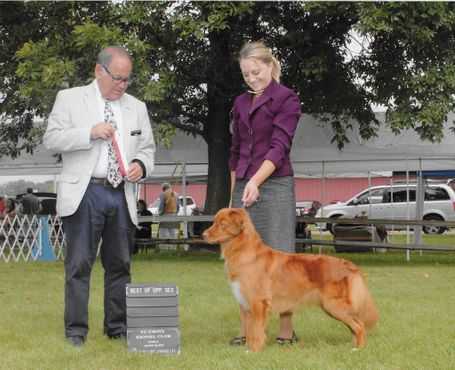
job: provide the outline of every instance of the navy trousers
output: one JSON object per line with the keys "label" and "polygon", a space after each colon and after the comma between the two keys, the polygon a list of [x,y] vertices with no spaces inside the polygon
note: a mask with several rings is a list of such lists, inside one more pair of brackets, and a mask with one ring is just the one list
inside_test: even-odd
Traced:
{"label": "navy trousers", "polygon": [[94,184],[90,183],[78,209],[73,215],[61,218],[66,239],[65,262],[65,308],[64,319],[66,336],[86,336],[88,332],[88,310],[90,279],[92,268],[95,261],[100,240],[102,241],[100,253],[102,265],[104,269],[104,334],[111,336],[126,333],[126,308],[125,285],[131,281],[130,274],[130,251],[133,245],[134,228],[129,215],[123,189],[116,189],[100,184]]}

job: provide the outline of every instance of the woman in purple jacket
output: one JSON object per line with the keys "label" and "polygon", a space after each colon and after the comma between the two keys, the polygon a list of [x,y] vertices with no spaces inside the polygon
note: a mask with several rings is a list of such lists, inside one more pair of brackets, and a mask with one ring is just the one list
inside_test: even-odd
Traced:
{"label": "woman in purple jacket", "polygon": [[[295,252],[295,200],[293,170],[290,159],[290,153],[292,142],[301,113],[299,98],[295,92],[279,83],[281,72],[280,64],[272,54],[271,50],[261,42],[249,42],[242,47],[239,57],[240,68],[244,79],[250,90],[237,97],[234,102],[232,122],[232,142],[229,165],[231,173],[231,203],[233,207],[246,207],[257,230],[264,242],[274,248],[287,252]],[[292,313],[280,313],[280,325],[279,334],[276,339],[278,344],[292,344],[298,341],[292,326]],[[241,335],[230,340],[232,345],[241,345],[245,343],[244,312],[241,312]]]}

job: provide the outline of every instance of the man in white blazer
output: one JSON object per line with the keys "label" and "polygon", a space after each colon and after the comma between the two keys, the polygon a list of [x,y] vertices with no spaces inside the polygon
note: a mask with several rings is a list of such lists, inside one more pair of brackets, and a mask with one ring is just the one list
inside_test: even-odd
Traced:
{"label": "man in white blazer", "polygon": [[[137,223],[137,215],[134,183],[153,172],[155,145],[147,109],[144,103],[126,93],[132,71],[132,60],[126,49],[119,47],[107,47],[99,53],[95,67],[95,79],[90,85],[62,90],[57,95],[43,140],[46,148],[62,155],[63,168],[57,182],[57,213],[61,218],[66,239],[65,262],[65,336],[72,345],[81,346],[86,341],[88,330],[88,307],[90,275],[101,239],[101,261],[104,268],[104,334],[113,339],[126,338],[126,318],[125,285],[130,282],[130,251],[133,246],[134,228]],[[109,179],[108,168],[112,168],[112,160],[108,160],[110,141],[115,136],[126,167],[126,175],[116,183]],[[106,120],[106,110],[109,105],[110,119]]]}

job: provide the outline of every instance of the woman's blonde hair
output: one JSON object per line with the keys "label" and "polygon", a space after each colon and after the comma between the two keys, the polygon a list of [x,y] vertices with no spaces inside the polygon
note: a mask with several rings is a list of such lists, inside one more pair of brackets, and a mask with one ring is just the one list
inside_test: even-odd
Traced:
{"label": "woman's blonde hair", "polygon": [[281,66],[278,60],[274,56],[271,49],[265,45],[262,41],[256,41],[254,42],[248,42],[244,44],[239,53],[239,62],[243,59],[250,58],[254,58],[259,60],[266,64],[272,63],[272,77],[276,82],[280,82],[281,70]]}

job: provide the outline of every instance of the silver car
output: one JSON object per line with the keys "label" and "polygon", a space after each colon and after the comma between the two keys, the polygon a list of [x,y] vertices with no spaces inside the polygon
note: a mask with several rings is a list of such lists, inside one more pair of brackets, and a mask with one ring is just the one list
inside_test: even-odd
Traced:
{"label": "silver car", "polygon": [[[371,187],[357,194],[347,201],[328,205],[321,207],[315,216],[335,219],[339,217],[350,218],[366,216],[375,219],[405,220],[407,219],[412,220],[416,219],[416,184],[387,185]],[[448,184],[427,184],[425,190],[423,216],[423,220],[446,221],[455,221],[455,192]],[[445,227],[428,225],[423,227],[423,231],[430,234],[443,233],[447,228]],[[319,227],[331,231],[331,223],[319,224]],[[406,226],[401,226],[395,225],[394,229],[404,228]]]}

